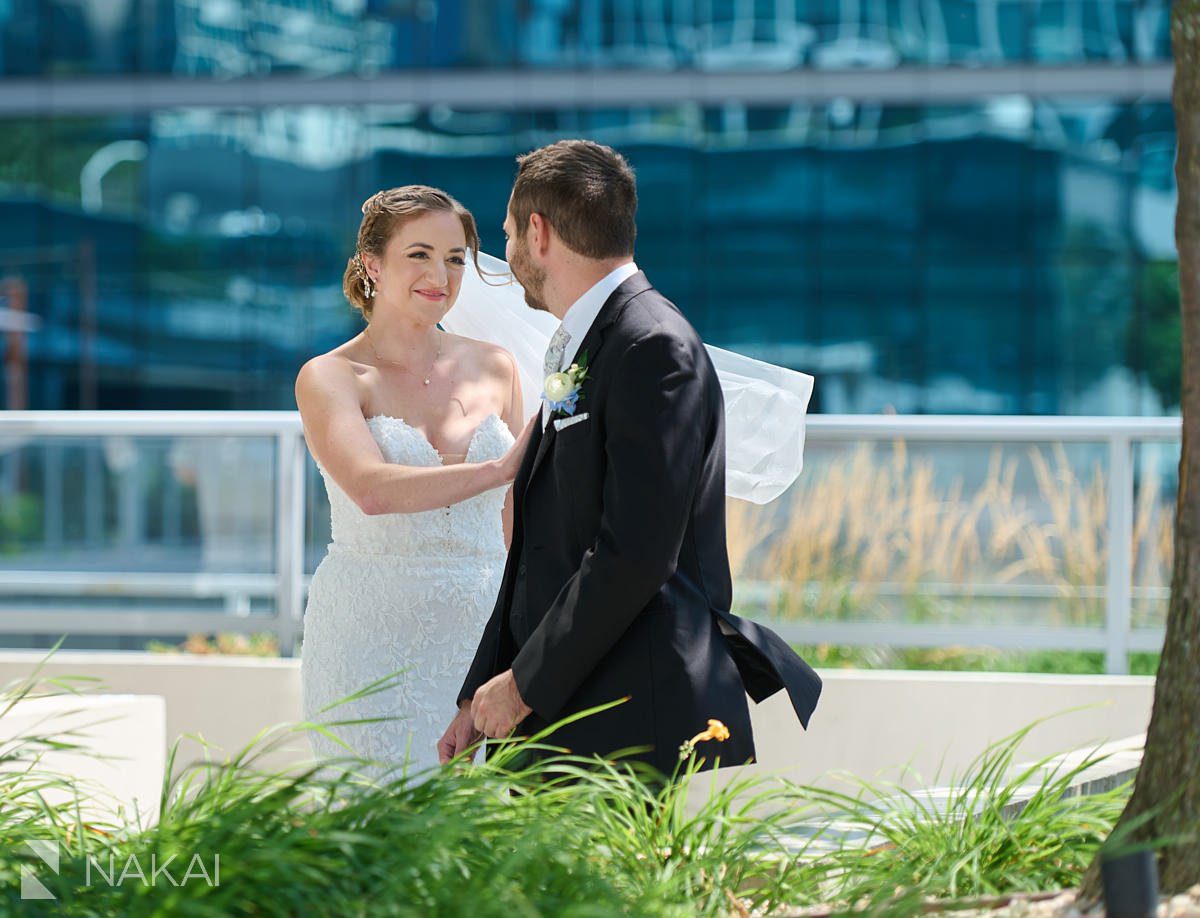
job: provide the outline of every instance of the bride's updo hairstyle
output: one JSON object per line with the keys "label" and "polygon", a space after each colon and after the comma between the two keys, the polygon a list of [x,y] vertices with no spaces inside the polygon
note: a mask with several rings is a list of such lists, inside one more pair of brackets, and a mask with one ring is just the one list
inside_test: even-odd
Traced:
{"label": "bride's updo hairstyle", "polygon": [[382,257],[389,240],[409,221],[428,213],[449,212],[456,214],[462,224],[468,248],[478,270],[479,235],[473,215],[454,198],[439,189],[423,185],[407,185],[377,192],[362,204],[363,217],[358,231],[356,251],[348,261],[343,278],[343,291],[350,304],[369,320],[373,308],[374,286],[370,281],[362,257],[366,254]]}

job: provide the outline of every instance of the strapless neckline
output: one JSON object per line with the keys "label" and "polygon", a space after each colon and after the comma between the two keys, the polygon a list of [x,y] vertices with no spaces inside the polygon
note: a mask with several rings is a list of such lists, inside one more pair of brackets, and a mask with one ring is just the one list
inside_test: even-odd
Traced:
{"label": "strapless neckline", "polygon": [[[440,465],[446,465],[442,455],[436,448],[421,429],[410,423],[401,417],[384,414],[376,414],[364,419],[369,426],[378,422],[394,422],[414,433]],[[496,412],[491,412],[482,419],[473,431],[468,441],[467,448],[463,462],[466,463],[471,461],[474,448],[481,432],[488,423],[494,421],[502,425],[507,431],[507,427]]]}

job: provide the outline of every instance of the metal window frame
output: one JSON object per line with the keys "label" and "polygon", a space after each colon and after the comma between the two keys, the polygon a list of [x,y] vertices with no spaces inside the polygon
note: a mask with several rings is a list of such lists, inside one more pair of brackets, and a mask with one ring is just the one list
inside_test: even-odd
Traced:
{"label": "metal window frame", "polygon": [[289,75],[222,80],[153,75],[100,76],[68,79],[26,78],[0,80],[0,117],[109,115],[139,113],[181,107],[256,109],[283,106],[437,105],[463,110],[591,109],[684,104],[769,106],[825,102],[842,98],[889,104],[948,104],[999,95],[1169,101],[1173,69],[1170,63],[1122,65],[959,67],[903,67],[890,70],[747,72],[599,70],[445,70],[393,72],[368,77],[353,75],[317,78]]}

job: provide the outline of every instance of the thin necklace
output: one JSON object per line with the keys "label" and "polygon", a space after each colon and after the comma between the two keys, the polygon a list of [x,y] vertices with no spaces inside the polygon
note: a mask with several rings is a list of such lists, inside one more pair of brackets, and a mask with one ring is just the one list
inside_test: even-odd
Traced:
{"label": "thin necklace", "polygon": [[[377,361],[399,367],[408,370],[409,368],[407,364],[402,363],[382,357],[377,350],[374,343],[368,326],[363,330],[373,354]],[[436,363],[440,358],[442,354],[442,336],[439,334],[439,344],[434,358],[428,371],[423,378],[423,384],[428,387],[431,383],[431,376]]]}

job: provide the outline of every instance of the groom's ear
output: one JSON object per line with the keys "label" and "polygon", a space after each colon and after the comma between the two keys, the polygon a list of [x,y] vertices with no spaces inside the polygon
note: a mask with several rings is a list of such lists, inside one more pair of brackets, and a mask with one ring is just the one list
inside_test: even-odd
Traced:
{"label": "groom's ear", "polygon": [[550,223],[542,214],[535,212],[529,216],[528,237],[530,250],[544,257],[548,250],[553,229]]}

